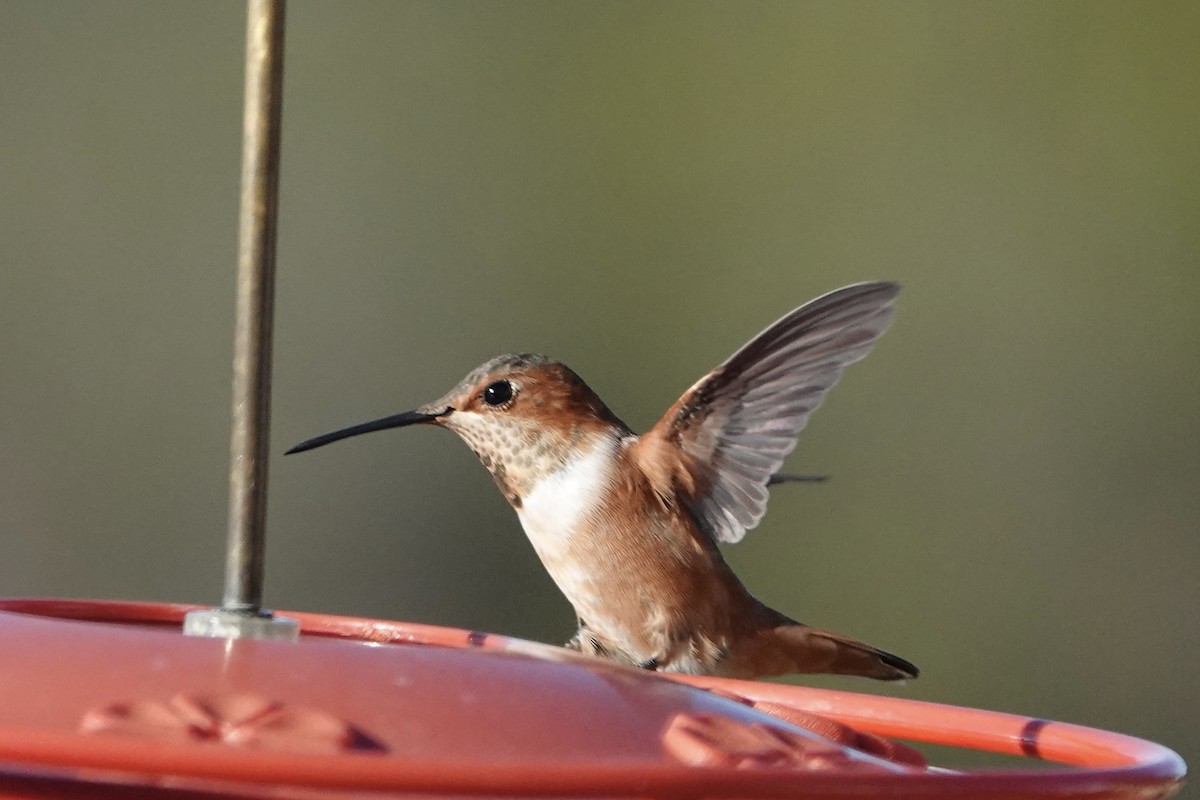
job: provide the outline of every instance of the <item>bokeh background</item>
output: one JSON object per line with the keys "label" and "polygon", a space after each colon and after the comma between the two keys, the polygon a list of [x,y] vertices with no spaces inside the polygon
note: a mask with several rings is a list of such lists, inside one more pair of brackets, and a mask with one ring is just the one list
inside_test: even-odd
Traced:
{"label": "bokeh background", "polygon": [[[1063,718],[1162,740],[1199,765],[1200,512],[1200,5],[1193,3],[296,3],[288,18],[273,447],[433,400],[476,364],[501,351],[540,350],[572,364],[634,428],[646,428],[693,381],[776,317],[811,297],[850,282],[884,277],[904,283],[897,323],[867,361],[852,368],[805,433],[789,469],[832,474],[829,485],[779,488],[763,526],[727,555],[758,596],[788,613],[896,650],[926,671],[903,689],[827,677],[809,682]],[[2,1],[0,20],[0,593],[213,602],[219,597],[224,530],[243,35],[241,3]],[[466,448],[442,430],[387,432],[272,463],[268,597],[273,606],[443,623],[559,643],[572,633],[572,612],[539,566],[512,513]]]}

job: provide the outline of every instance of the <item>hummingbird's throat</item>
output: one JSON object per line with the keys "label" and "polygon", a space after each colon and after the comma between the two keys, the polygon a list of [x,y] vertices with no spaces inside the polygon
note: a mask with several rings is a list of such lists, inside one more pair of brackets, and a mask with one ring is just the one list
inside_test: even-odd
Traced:
{"label": "hummingbird's throat", "polygon": [[502,493],[514,508],[519,510],[522,506],[523,501],[521,492],[515,487],[515,482],[509,479],[506,464],[502,461],[494,462],[487,454],[476,451],[476,454],[492,476],[495,483]]}
{"label": "hummingbird's throat", "polygon": [[566,447],[555,447],[554,437],[548,430],[523,419],[476,412],[457,412],[445,423],[464,440],[492,476],[498,487],[514,508],[520,509],[526,496],[544,476],[558,468],[569,451]]}

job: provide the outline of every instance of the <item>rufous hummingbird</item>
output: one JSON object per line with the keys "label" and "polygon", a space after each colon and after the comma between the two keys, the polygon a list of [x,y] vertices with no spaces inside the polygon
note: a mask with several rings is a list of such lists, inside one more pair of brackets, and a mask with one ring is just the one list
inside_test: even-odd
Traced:
{"label": "rufous hummingbird", "polygon": [[434,424],[457,432],[491,473],[551,577],[575,609],[580,628],[567,647],[648,669],[744,678],[793,673],[836,673],[891,680],[917,677],[917,667],[899,657],[840,635],[802,624],[754,599],[724,560],[717,544],[738,542],[765,515],[769,486],[792,477],[776,474],[808,420],[847,365],[864,357],[889,325],[899,287],[891,282],[850,285],[818,298],[786,314],[692,386],[648,432],[638,437],[569,367],[539,354],[500,355],[475,369],[443,397],[417,409],[312,438],[287,451],[294,453],[367,432],[418,424]]}

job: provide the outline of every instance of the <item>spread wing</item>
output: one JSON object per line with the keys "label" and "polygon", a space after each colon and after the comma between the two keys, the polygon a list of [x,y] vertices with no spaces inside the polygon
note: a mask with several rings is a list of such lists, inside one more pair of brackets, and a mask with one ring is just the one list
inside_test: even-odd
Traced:
{"label": "spread wing", "polygon": [[760,521],[766,510],[769,481],[795,446],[797,437],[847,365],[864,357],[891,322],[899,286],[891,282],[860,283],[840,289],[800,306],[770,326],[688,390],[637,444],[639,461],[657,491],[680,493],[715,540],[735,543]]}

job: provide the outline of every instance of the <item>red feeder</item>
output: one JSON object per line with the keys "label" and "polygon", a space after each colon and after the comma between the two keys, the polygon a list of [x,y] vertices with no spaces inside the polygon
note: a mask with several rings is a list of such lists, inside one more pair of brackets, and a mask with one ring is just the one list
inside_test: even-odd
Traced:
{"label": "red feeder", "polygon": [[[187,637],[179,631],[188,606],[65,600],[0,600],[0,642],[7,657],[0,664],[0,797],[240,797],[302,793],[314,797],[364,793],[398,796],[560,797],[1049,798],[1162,798],[1176,792],[1185,767],[1173,751],[1132,737],[1056,722],[914,701],[745,681],[652,674],[507,637],[422,625],[295,612],[303,634],[298,642]],[[885,736],[1044,759],[1070,768],[959,772],[928,767],[917,752]]]}

